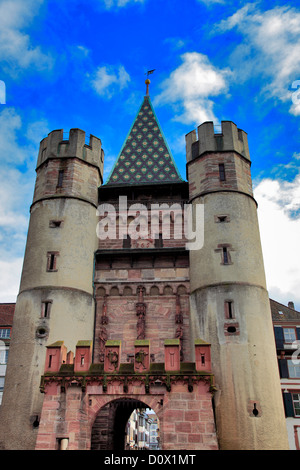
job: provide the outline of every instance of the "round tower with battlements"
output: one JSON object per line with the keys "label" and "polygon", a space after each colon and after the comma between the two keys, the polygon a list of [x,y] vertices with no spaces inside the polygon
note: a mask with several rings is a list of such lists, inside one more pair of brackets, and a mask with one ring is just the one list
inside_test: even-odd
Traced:
{"label": "round tower with battlements", "polygon": [[257,205],[253,196],[247,135],[232,122],[223,121],[221,133],[215,133],[213,122],[206,122],[198,127],[198,136],[195,130],[186,136],[187,168],[190,201],[193,205],[204,204],[204,221],[198,221],[199,230],[204,230],[204,243],[201,249],[190,251],[191,334],[211,344],[212,370],[215,376],[217,391],[214,398],[217,432],[220,449],[244,450],[265,449],[287,449],[288,445],[276,354],[268,294],[266,284],[257,213]]}
{"label": "round tower with battlements", "polygon": [[31,206],[29,227],[20,287],[15,310],[12,340],[9,355],[5,387],[1,409],[0,428],[1,441],[0,446],[5,449],[34,449],[43,399],[43,395],[39,390],[40,379],[45,367],[46,347],[62,339],[67,349],[74,351],[78,340],[92,340],[94,324],[93,270],[94,262],[94,253],[97,248],[96,226],[97,222],[96,210],[98,202],[98,188],[102,181],[103,162],[104,156],[100,139],[91,135],[88,142],[84,131],[72,128],[67,135],[61,130],[55,130],[41,141],[36,170],[37,174],[33,202]]}

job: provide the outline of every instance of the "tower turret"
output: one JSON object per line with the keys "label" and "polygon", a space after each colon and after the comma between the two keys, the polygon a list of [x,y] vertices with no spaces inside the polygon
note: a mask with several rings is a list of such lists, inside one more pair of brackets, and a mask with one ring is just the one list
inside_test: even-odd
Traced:
{"label": "tower turret", "polygon": [[215,133],[213,122],[206,122],[198,127],[198,136],[194,130],[186,136],[187,169],[190,201],[193,205],[204,204],[204,243],[202,249],[190,251],[191,320],[193,336],[202,338],[211,344],[212,370],[216,378],[215,411],[220,449],[283,449],[288,448],[271,316],[264,269],[257,215],[257,204],[253,197],[247,134],[231,122],[224,121],[221,133]]}
{"label": "tower turret", "polygon": [[17,299],[5,387],[1,409],[1,437],[6,436],[2,446],[8,449],[34,449],[43,396],[39,391],[39,381],[45,367],[46,347],[62,338],[67,349],[74,351],[78,340],[93,340],[94,312],[93,279],[94,253],[97,247],[96,226],[97,222],[96,211],[98,200],[98,187],[102,183],[103,153],[100,139],[91,135],[87,144],[85,132],[79,129],[71,129],[67,135],[61,130],[55,130],[41,141],[36,171],[37,175],[33,201],[30,211],[30,220],[19,294]]}

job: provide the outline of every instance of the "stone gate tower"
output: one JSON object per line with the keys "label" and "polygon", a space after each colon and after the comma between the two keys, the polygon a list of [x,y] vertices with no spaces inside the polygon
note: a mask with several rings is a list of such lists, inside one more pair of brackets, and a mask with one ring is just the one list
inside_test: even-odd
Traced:
{"label": "stone gate tower", "polygon": [[213,122],[206,122],[198,127],[198,136],[194,130],[186,136],[188,181],[190,202],[194,205],[204,204],[204,244],[200,250],[190,252],[190,281],[191,295],[190,299],[191,331],[193,336],[199,336],[211,343],[212,365],[218,391],[214,397],[219,443],[221,449],[273,449],[284,448],[287,444],[281,391],[278,386],[278,367],[274,349],[274,336],[264,270],[257,216],[257,206],[253,196],[247,135],[232,122],[223,121],[221,133],[215,133]]}
{"label": "stone gate tower", "polygon": [[100,140],[92,135],[86,144],[85,131],[73,128],[66,136],[61,129],[54,131],[41,141],[36,171],[37,175],[33,201],[30,211],[30,220],[24,261],[19,293],[17,300],[14,319],[13,332],[1,411],[0,427],[0,440],[9,449],[34,449],[44,396],[39,392],[40,378],[44,371],[47,345],[63,337],[65,343],[70,350],[74,350],[76,343],[81,337],[92,340],[94,316],[93,279],[93,266],[94,254],[97,244],[96,229],[97,219],[95,213],[98,201],[97,187],[102,183],[103,153]]}
{"label": "stone gate tower", "polygon": [[[3,449],[39,449],[124,450],[124,432],[127,420],[135,408],[153,408],[160,421],[161,449],[166,450],[269,449],[288,449],[268,296],[266,289],[255,202],[252,193],[247,135],[230,122],[222,122],[222,134],[215,135],[212,123],[205,123],[187,136],[187,182],[180,176],[150,100],[147,81],[147,91],[108,180],[102,185],[103,153],[100,140],[93,136],[85,144],[85,133],[74,128],[66,138],[63,131],[53,131],[41,143],[37,167],[37,175],[19,296],[17,302],[0,421],[0,441]],[[192,247],[186,229],[186,209],[204,207],[204,217],[193,222],[200,240],[204,231],[204,245]]]}

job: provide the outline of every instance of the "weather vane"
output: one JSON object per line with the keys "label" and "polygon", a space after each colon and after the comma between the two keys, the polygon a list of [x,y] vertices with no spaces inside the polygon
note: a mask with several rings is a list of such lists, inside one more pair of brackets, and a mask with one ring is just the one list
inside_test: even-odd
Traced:
{"label": "weather vane", "polygon": [[149,93],[149,84],[151,83],[148,77],[149,75],[153,73],[156,69],[153,69],[148,71],[144,74],[147,75],[147,79],[146,79],[145,83],[147,87],[146,88],[146,94],[148,97]]}

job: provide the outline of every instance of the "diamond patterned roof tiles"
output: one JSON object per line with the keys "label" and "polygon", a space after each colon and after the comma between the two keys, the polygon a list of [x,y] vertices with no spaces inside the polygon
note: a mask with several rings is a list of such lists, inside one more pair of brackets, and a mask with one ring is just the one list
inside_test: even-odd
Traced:
{"label": "diamond patterned roof tiles", "polygon": [[105,185],[139,185],[141,184],[176,183],[183,181],[178,171],[157,119],[149,95],[145,97],[123,146],[116,162]]}

